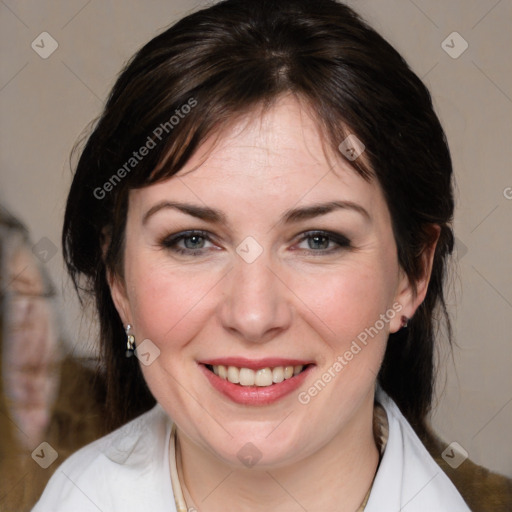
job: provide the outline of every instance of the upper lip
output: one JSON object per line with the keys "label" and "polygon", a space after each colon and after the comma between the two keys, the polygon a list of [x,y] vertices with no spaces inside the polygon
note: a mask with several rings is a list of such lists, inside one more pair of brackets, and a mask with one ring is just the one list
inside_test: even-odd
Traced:
{"label": "upper lip", "polygon": [[273,368],[283,366],[283,367],[313,364],[313,361],[285,358],[279,358],[275,357],[271,358],[251,359],[240,357],[227,357],[225,358],[217,358],[199,361],[201,364],[215,366],[221,365],[228,366],[232,366],[240,368],[247,368],[255,370],[266,368]]}

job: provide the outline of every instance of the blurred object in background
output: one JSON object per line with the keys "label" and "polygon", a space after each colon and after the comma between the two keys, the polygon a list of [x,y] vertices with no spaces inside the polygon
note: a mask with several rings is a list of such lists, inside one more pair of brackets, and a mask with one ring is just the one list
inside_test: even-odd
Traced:
{"label": "blurred object in background", "polygon": [[28,231],[18,220],[4,209],[0,209],[0,510],[21,512],[30,509],[37,500],[50,476],[65,458],[82,446],[106,433],[103,418],[104,388],[93,367],[64,353],[57,315],[56,293],[41,262],[33,253]]}
{"label": "blurred object in background", "polygon": [[38,267],[36,260],[29,248],[27,233],[18,228],[2,245],[2,275],[6,276],[6,285],[2,289],[4,297],[3,308],[3,319],[2,369],[3,385],[8,415],[17,427],[14,432],[17,441],[22,448],[30,449],[34,443],[40,443],[49,425],[51,408],[54,402],[59,378],[57,369],[60,354],[56,329],[55,308],[53,301],[55,294],[43,270]]}

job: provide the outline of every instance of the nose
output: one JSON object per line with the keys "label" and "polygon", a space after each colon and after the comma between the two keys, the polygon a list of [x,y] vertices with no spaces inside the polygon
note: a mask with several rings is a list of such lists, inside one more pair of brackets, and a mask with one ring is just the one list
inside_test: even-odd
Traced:
{"label": "nose", "polygon": [[293,315],[291,298],[293,295],[278,272],[276,266],[271,263],[264,253],[251,263],[237,257],[233,268],[224,283],[223,299],[220,305],[220,317],[223,327],[242,341],[256,343],[262,343],[267,342],[284,332],[290,327]]}

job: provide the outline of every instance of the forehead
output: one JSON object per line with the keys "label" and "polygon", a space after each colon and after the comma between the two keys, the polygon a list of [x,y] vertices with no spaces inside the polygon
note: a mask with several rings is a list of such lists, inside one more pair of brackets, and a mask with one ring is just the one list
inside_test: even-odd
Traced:
{"label": "forehead", "polygon": [[209,204],[223,204],[228,208],[252,207],[273,208],[278,205],[287,208],[299,202],[319,202],[329,200],[359,200],[368,210],[382,208],[383,197],[376,180],[366,181],[353,169],[342,155],[329,152],[329,144],[320,131],[317,123],[303,106],[292,95],[279,99],[271,109],[263,113],[257,110],[238,119],[220,132],[214,133],[202,143],[196,152],[179,172],[167,180],[133,192],[134,203],[142,208],[156,201],[172,198]]}
{"label": "forehead", "polygon": [[[184,176],[191,172],[204,178],[208,174],[216,174],[220,171],[232,177],[239,175],[246,177],[267,179],[279,174],[292,173],[304,174],[303,169],[315,168],[322,169],[330,162],[330,168],[336,159],[340,165],[345,163],[340,155],[328,155],[329,143],[319,131],[318,124],[311,116],[303,104],[291,94],[279,98],[268,111],[263,112],[258,108],[228,124],[220,132],[214,133],[203,143],[183,169],[178,172],[176,176]],[[207,160],[207,166],[200,165]],[[202,171],[197,173],[196,168]]]}

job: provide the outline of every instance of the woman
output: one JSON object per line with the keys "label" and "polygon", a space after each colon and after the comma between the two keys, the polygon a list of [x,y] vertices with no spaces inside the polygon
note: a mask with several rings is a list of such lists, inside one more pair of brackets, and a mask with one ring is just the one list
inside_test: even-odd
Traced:
{"label": "woman", "polygon": [[433,353],[439,312],[449,325],[443,294],[444,273],[453,245],[452,170],[449,149],[427,90],[397,52],[349,8],[332,0],[227,0],[183,19],[145,45],[124,69],[113,89],[102,116],[82,151],[67,203],[63,233],[65,259],[77,288],[94,294],[101,327],[101,352],[107,378],[107,405],[112,414],[112,427],[124,426],[72,455],[56,472],[34,510],[185,510],[214,511],[306,510],[367,511],[407,510],[466,511],[470,508],[419,439],[427,435],[434,380]]}

